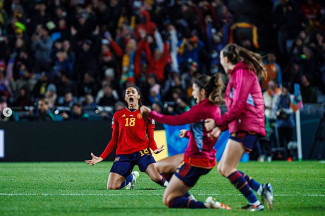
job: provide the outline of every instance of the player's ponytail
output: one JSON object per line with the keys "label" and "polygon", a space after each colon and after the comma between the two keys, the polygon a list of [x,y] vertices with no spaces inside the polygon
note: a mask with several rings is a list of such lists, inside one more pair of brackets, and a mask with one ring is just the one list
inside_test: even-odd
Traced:
{"label": "player's ponytail", "polygon": [[219,105],[224,103],[224,98],[222,94],[223,92],[224,87],[224,83],[222,79],[222,74],[218,73],[214,75],[213,75],[208,83],[205,88],[206,89],[208,98],[210,102],[214,103]]}
{"label": "player's ponytail", "polygon": [[266,73],[263,64],[262,60],[262,56],[247,49],[242,47],[235,44],[227,44],[222,50],[224,57],[227,57],[231,63],[235,65],[240,62],[244,62],[245,64],[249,65],[252,70],[254,71],[257,76],[261,77],[265,77]]}
{"label": "player's ponytail", "polygon": [[211,77],[207,75],[202,75],[197,78],[194,82],[200,89],[205,89],[206,92],[205,97],[209,99],[210,102],[218,104],[222,104],[224,101],[224,97],[223,99],[222,93],[224,86],[224,85],[221,74],[218,73]]}

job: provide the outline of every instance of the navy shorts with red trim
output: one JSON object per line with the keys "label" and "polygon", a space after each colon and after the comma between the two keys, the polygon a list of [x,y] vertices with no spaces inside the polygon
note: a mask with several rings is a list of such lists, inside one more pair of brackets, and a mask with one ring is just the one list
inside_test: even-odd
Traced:
{"label": "navy shorts with red trim", "polygon": [[207,169],[196,167],[194,167],[187,163],[183,162],[182,162],[174,173],[175,177],[176,176],[186,184],[187,186],[192,187],[194,186],[200,177],[201,176],[206,174],[210,172],[213,169]]}
{"label": "navy shorts with red trim", "polygon": [[230,137],[228,138],[235,141],[240,142],[247,153],[250,153],[252,150],[256,142],[258,137],[256,133],[255,132],[243,131],[238,131],[240,132],[231,133]]}
{"label": "navy shorts with red trim", "polygon": [[138,166],[141,172],[145,172],[148,166],[153,163],[157,163],[153,157],[150,153],[149,150],[146,149],[141,151],[130,154],[124,154],[116,155],[113,165],[110,171],[110,172],[119,174],[120,175],[125,177],[125,178],[129,175],[130,175],[135,165],[139,165]]}

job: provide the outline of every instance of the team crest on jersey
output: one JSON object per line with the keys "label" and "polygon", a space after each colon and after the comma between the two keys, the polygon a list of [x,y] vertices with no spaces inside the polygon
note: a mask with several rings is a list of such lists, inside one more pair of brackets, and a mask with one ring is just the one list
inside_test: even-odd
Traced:
{"label": "team crest on jersey", "polygon": [[126,117],[125,113],[122,117]]}
{"label": "team crest on jersey", "polygon": [[119,161],[120,157],[116,157],[114,161],[115,162]]}
{"label": "team crest on jersey", "polygon": [[139,112],[137,115],[138,120],[139,119],[143,118],[142,117],[142,116]]}

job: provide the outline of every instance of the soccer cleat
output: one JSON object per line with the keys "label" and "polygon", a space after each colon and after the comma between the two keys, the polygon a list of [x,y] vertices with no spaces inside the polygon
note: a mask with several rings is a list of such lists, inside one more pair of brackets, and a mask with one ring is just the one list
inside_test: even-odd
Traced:
{"label": "soccer cleat", "polygon": [[218,209],[224,209],[229,210],[232,208],[222,203],[215,201],[211,196],[207,198],[204,204],[207,208]]}
{"label": "soccer cleat", "polygon": [[263,204],[256,205],[248,204],[242,207],[243,210],[252,211],[264,211],[264,207]]}
{"label": "soccer cleat", "polygon": [[139,177],[139,173],[138,171],[134,171],[131,173],[133,176],[133,177],[132,181],[128,183],[128,185],[124,188],[127,189],[134,189],[135,185],[136,182]]}
{"label": "soccer cleat", "polygon": [[263,202],[267,204],[268,209],[271,210],[273,209],[273,191],[272,187],[270,183],[267,183],[262,185],[262,198]]}

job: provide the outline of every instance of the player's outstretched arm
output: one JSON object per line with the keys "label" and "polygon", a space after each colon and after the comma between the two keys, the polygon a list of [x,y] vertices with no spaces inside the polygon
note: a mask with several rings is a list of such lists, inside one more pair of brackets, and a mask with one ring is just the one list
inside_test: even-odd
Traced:
{"label": "player's outstretched arm", "polygon": [[92,158],[91,160],[85,160],[85,162],[91,166],[92,166],[104,160],[103,159],[103,158],[95,156],[92,152],[91,154]]}

